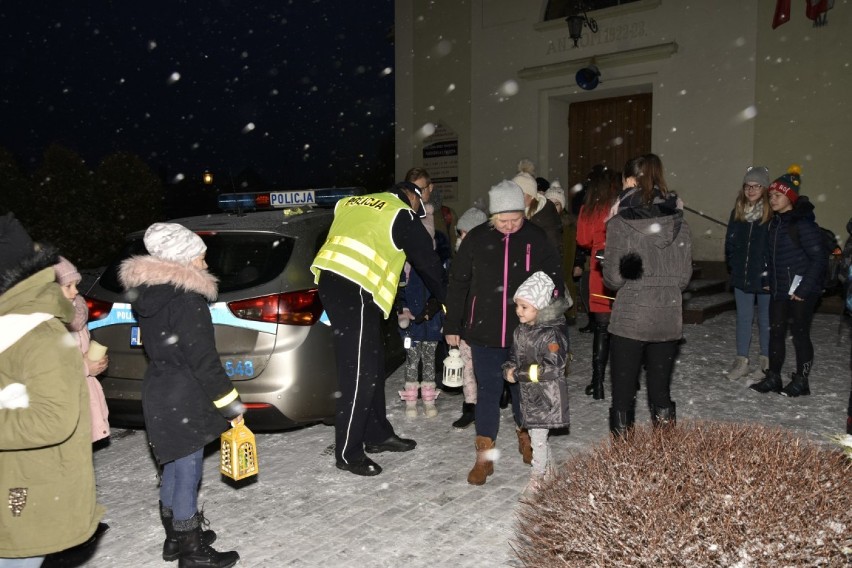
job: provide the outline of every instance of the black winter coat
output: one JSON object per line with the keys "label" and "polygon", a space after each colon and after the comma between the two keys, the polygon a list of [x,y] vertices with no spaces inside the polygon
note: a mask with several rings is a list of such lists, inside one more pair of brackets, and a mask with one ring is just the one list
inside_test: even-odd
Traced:
{"label": "black winter coat", "polygon": [[142,341],[149,362],[142,388],[142,402],[147,435],[157,461],[161,464],[189,455],[219,437],[229,426],[227,419],[235,417],[244,411],[241,401],[230,380],[225,373],[215,346],[213,325],[207,302],[215,299],[217,292],[216,279],[206,271],[149,256],[140,256],[124,260],[118,275],[123,286],[137,295],[132,305],[139,323]]}
{"label": "black winter coat", "polygon": [[761,224],[759,220],[750,222],[735,220],[735,212],[732,211],[727,228],[725,244],[725,257],[730,276],[730,286],[749,293],[764,293],[768,292],[763,288],[766,268],[765,261],[765,255],[768,242],[768,236],[769,222]]}
{"label": "black winter coat", "polygon": [[[815,221],[814,208],[806,197],[800,196],[792,210],[784,213],[776,213],[769,225],[769,241],[766,253],[767,281],[773,299],[789,298],[789,290],[795,276],[799,274],[803,278],[794,293],[799,297],[805,299],[821,296],[823,289],[824,278],[828,261],[828,255],[825,250],[823,236]],[[794,241],[789,229],[795,224],[798,232],[798,246]]]}
{"label": "black winter coat", "polygon": [[532,223],[538,226],[545,231],[549,240],[554,246],[561,256],[563,252],[563,229],[561,217],[554,204],[549,199],[543,199],[544,205],[528,220]]}
{"label": "black winter coat", "polygon": [[487,223],[475,227],[465,236],[452,263],[446,305],[447,310],[444,326],[444,335],[461,335],[468,343],[490,347],[507,348],[511,346],[512,335],[519,322],[514,312],[513,296],[518,287],[533,273],[539,270],[549,274],[561,296],[564,286],[560,256],[543,231],[526,220],[517,232],[507,235],[502,234]]}
{"label": "black winter coat", "polygon": [[[539,311],[534,325],[519,325],[514,332],[514,339],[509,358],[503,366],[505,378],[509,369],[513,369],[513,376],[520,388],[521,398],[520,403],[523,426],[527,428],[557,428],[569,426],[568,386],[565,373],[569,350],[568,332],[564,314],[568,306],[566,299],[559,298]],[[535,364],[537,382],[531,381],[531,368]]]}

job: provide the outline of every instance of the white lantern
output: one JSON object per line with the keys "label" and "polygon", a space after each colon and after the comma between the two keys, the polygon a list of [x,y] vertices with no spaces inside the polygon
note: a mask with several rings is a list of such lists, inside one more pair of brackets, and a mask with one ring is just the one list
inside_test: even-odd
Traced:
{"label": "white lantern", "polygon": [[464,362],[461,357],[459,348],[451,348],[448,352],[448,356],[444,359],[443,364],[444,369],[443,374],[443,384],[448,387],[461,387],[463,384],[463,374]]}

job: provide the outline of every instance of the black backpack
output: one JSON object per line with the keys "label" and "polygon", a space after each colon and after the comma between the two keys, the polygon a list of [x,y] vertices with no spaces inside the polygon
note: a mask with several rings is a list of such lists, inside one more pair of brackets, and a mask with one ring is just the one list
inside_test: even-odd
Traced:
{"label": "black backpack", "polygon": [[[831,293],[836,292],[841,283],[841,272],[844,267],[842,255],[842,250],[839,245],[836,236],[831,230],[823,228],[817,225],[817,228],[820,232],[823,238],[823,248],[828,258],[823,284],[824,293]],[[789,236],[795,245],[801,247],[799,236],[798,222],[789,224]]]}

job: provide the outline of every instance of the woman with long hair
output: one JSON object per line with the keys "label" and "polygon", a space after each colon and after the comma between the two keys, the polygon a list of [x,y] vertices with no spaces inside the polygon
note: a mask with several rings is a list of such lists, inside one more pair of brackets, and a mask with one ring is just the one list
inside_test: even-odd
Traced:
{"label": "woman with long hair", "polygon": [[603,266],[604,284],[616,291],[609,328],[611,336],[610,363],[612,386],[612,405],[610,409],[610,430],[616,436],[626,435],[634,424],[636,385],[643,363],[646,368],[647,391],[653,426],[673,425],[676,419],[674,402],[670,397],[670,384],[679,341],[682,336],[682,293],[691,278],[691,239],[689,227],[683,217],[682,205],[675,194],[667,189],[660,158],[652,153],[628,160],[623,171],[623,189],[606,228],[607,244]]}
{"label": "woman with long hair", "polygon": [[727,226],[725,245],[725,257],[736,302],[736,345],[737,355],[727,375],[730,380],[740,379],[748,373],[749,357],[756,303],[760,350],[759,364],[751,378],[762,379],[769,365],[769,309],[770,297],[763,287],[763,275],[765,271],[765,253],[768,241],[768,230],[772,212],[768,199],[769,173],[767,167],[755,166],[747,169]]}
{"label": "woman with long hair", "polygon": [[605,287],[603,280],[601,261],[595,256],[606,247],[606,222],[620,189],[620,175],[603,165],[595,165],[589,175],[585,201],[580,210],[577,223],[577,245],[591,251],[589,275],[589,314],[593,332],[592,379],[585,389],[586,395],[592,395],[595,400],[604,399],[604,380],[609,352],[609,336],[608,327],[610,319],[612,292]]}

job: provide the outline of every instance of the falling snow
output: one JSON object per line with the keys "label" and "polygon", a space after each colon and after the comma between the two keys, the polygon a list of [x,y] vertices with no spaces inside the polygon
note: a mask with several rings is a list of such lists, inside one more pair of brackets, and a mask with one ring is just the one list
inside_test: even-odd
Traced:
{"label": "falling snow", "polygon": [[[386,384],[389,418],[399,434],[417,439],[418,447],[410,453],[373,455],[385,471],[375,478],[362,478],[336,470],[330,445],[335,441],[333,427],[318,425],[290,432],[256,434],[260,472],[256,481],[236,489],[219,479],[217,452],[207,454],[200,502],[219,537],[215,548],[239,550],[242,566],[367,567],[518,566],[509,547],[518,500],[531,471],[520,459],[509,410],[503,411],[494,473],[485,485],[477,488],[466,483],[466,474],[474,462],[474,429],[456,431],[449,424],[460,415],[462,397],[443,394],[437,400],[439,415],[433,419],[406,419],[396,391],[403,387],[404,375],[398,369]],[[730,381],[723,374],[735,357],[734,312],[726,312],[702,324],[685,326],[684,338],[671,389],[680,421],[698,418],[780,425],[833,448],[827,438],[843,432],[850,386],[850,330],[839,315],[817,314],[813,326],[815,357],[810,396],[792,399],[773,394],[761,395],[748,389],[746,380]],[[162,532],[157,516],[157,472],[147,450],[144,432],[114,428],[112,444],[95,452],[99,499],[108,508],[105,520],[111,526],[88,567],[111,568],[118,565],[161,566]],[[581,393],[591,377],[591,334],[579,334],[571,327],[571,348],[574,354],[569,381],[572,428],[569,435],[551,435],[551,446],[557,463],[606,440],[610,389],[606,388],[606,401],[595,401]],[[637,405],[637,422],[648,422],[644,384]],[[788,342],[785,382],[792,370],[793,345]],[[755,333],[750,357],[757,360],[757,338]],[[577,326],[586,323],[581,314]],[[743,566],[755,565],[744,558]]]}

